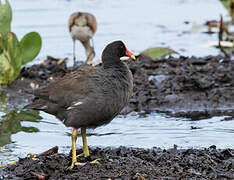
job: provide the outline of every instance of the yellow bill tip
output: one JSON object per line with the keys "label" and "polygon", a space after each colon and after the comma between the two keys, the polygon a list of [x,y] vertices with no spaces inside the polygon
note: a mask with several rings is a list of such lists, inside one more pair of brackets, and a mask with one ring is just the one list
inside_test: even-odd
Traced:
{"label": "yellow bill tip", "polygon": [[133,55],[132,54],[130,58],[134,60],[136,60],[136,57]]}

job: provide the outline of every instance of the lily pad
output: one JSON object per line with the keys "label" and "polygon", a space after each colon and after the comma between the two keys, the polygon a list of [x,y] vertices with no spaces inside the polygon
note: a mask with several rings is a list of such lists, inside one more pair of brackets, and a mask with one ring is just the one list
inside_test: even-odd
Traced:
{"label": "lily pad", "polygon": [[178,54],[177,52],[169,48],[161,47],[154,47],[156,48],[151,48],[147,49],[140,53],[142,54],[150,57],[154,60],[158,60],[163,58],[168,55],[174,54]]}

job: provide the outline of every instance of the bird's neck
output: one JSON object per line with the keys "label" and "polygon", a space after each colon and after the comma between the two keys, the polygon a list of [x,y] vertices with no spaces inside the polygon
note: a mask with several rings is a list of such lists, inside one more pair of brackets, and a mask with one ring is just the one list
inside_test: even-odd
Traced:
{"label": "bird's neck", "polygon": [[121,61],[113,63],[108,63],[103,65],[103,70],[106,72],[108,72],[107,75],[110,76],[122,79],[125,79],[129,77],[130,71],[127,65]]}
{"label": "bird's neck", "polygon": [[103,65],[104,69],[115,68],[120,68],[124,66],[124,63],[117,57],[114,59],[112,56],[111,60],[103,60]]}

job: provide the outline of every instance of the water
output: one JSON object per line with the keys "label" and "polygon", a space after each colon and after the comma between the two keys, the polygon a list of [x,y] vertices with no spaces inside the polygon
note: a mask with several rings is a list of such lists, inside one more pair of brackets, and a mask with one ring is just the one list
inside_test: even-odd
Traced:
{"label": "water", "polygon": [[[88,144],[91,146],[107,147],[108,146],[117,147],[122,145],[130,147],[136,147],[151,148],[155,146],[163,148],[172,148],[175,144],[182,148],[195,148],[208,147],[215,144],[219,148],[234,148],[233,136],[234,136],[233,120],[224,121],[224,117],[215,117],[192,122],[190,119],[169,117],[162,114],[157,114],[153,113],[148,116],[143,118],[138,115],[117,116],[110,124],[98,128],[94,130],[88,130]],[[59,146],[59,152],[68,153],[71,147],[71,139],[70,135],[72,131],[72,128],[67,128],[57,119],[53,116],[43,112],[40,112],[40,116],[44,119],[35,122],[25,121],[21,121],[21,126],[26,127],[34,127],[35,132],[31,131],[31,133],[23,131],[11,135],[11,143],[4,146],[0,155],[2,163],[11,161],[16,159],[19,157],[25,157],[28,152],[40,153],[54,146]],[[81,136],[77,141],[77,146],[82,146]],[[196,127],[196,129],[192,129],[192,127]]]}
{"label": "water", "polygon": [[[102,51],[106,44],[113,40],[120,39],[124,40],[130,50],[137,54],[147,48],[157,46],[164,46],[169,47],[179,52],[184,55],[194,55],[198,56],[215,55],[219,53],[217,49],[210,47],[205,47],[209,42],[218,40],[216,34],[210,35],[203,33],[207,29],[200,26],[208,20],[219,19],[219,15],[222,14],[227,18],[227,12],[218,0],[146,0],[148,1],[136,0],[129,1],[121,0],[117,1],[85,0],[76,1],[56,0],[49,2],[46,0],[39,0],[35,1],[27,0],[10,0],[13,10],[13,18],[12,31],[16,33],[21,39],[25,33],[32,31],[38,31],[41,35],[43,39],[43,46],[38,58],[32,63],[37,63],[45,59],[47,55],[53,56],[59,58],[67,57],[72,59],[72,42],[67,29],[67,21],[70,14],[75,11],[88,11],[96,15],[98,23],[98,30],[95,38],[96,60],[100,59]],[[234,120],[224,121],[224,117],[214,117],[197,121],[191,121],[190,119],[169,117],[163,114],[151,114],[145,118],[132,114],[125,117],[119,116],[106,126],[101,127],[94,130],[89,130],[88,144],[92,146],[99,146],[103,147],[110,146],[116,147],[121,145],[133,147],[137,147],[150,148],[154,146],[165,148],[170,148],[175,144],[182,148],[194,147],[195,148],[208,147],[214,144],[219,148],[234,148]],[[0,150],[0,164],[15,160],[19,157],[25,157],[28,152],[40,153],[58,144],[60,152],[69,153],[71,145],[71,128],[67,128],[58,120],[54,116],[41,112],[32,114],[25,112],[15,111],[6,117],[6,112],[0,112],[0,123],[2,130],[0,128],[0,143],[3,147]],[[85,59],[84,51],[80,44],[78,46],[78,59]],[[77,146],[81,146],[81,140],[79,137]],[[191,22],[185,25],[185,21]]]}
{"label": "water", "polygon": [[[25,34],[31,31],[38,31],[41,35],[43,39],[43,46],[41,52],[35,61],[43,61],[47,55],[53,56],[58,58],[67,57],[72,58],[72,41],[68,32],[67,23],[70,14],[76,11],[85,11],[93,13],[96,17],[98,22],[98,29],[94,39],[96,54],[95,60],[99,60],[103,49],[108,43],[114,40],[123,39],[130,50],[137,54],[145,49],[150,47],[161,46],[169,47],[179,52],[184,55],[190,55],[202,56],[214,54],[218,54],[218,50],[212,47],[206,47],[210,42],[217,41],[217,34],[209,35],[202,33],[208,29],[200,27],[208,20],[218,20],[221,13],[226,21],[228,13],[218,0],[156,0],[133,0],[129,1],[123,0],[116,1],[106,0],[54,0],[49,3],[45,0],[29,1],[31,0],[10,0],[13,10],[13,19],[12,30],[21,38]],[[85,55],[84,50],[79,42],[77,49],[78,60],[85,60]],[[184,24],[185,21],[190,22],[189,24]]]}

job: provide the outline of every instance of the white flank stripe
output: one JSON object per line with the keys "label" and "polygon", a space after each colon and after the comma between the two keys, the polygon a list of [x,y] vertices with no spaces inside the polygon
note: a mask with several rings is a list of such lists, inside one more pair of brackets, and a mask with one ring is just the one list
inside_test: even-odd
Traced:
{"label": "white flank stripe", "polygon": [[73,109],[75,107],[71,106],[66,109],[68,110]]}
{"label": "white flank stripe", "polygon": [[83,102],[78,102],[73,105],[76,106],[83,104]]}

